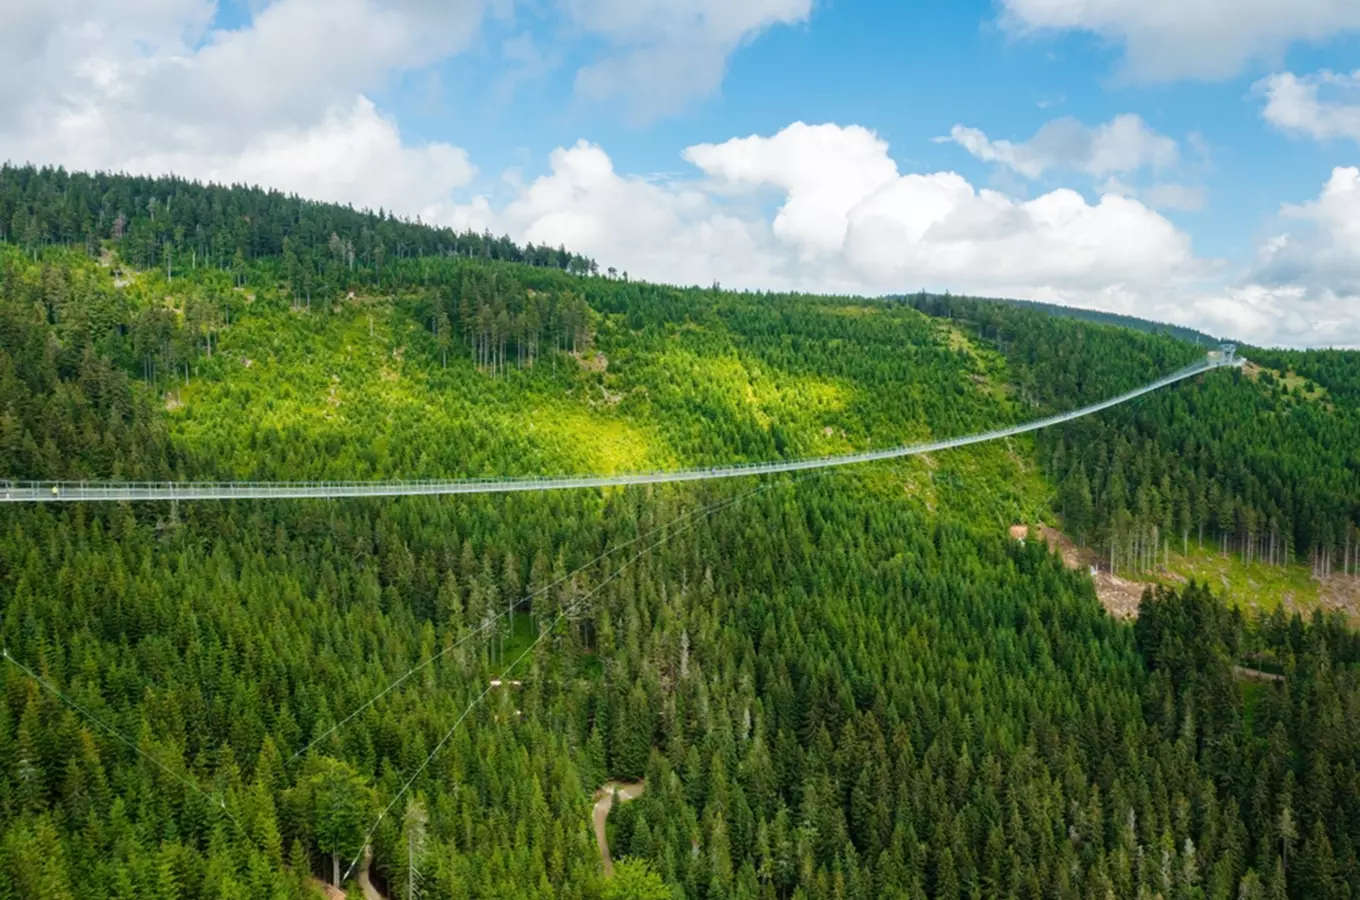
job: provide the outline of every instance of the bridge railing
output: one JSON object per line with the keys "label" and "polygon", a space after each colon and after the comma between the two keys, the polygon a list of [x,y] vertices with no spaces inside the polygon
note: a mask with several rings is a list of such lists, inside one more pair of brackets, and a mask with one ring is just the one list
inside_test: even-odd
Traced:
{"label": "bridge railing", "polygon": [[251,499],[318,499],[517,492],[697,481],[845,466],[940,451],[1029,433],[1096,413],[1214,368],[1243,365],[1246,361],[1231,354],[1213,353],[1200,361],[1136,389],[1083,408],[985,432],[844,455],[750,463],[610,475],[573,475],[435,480],[261,482],[257,481],[197,482],[124,482],[0,481],[0,502],[88,502]]}

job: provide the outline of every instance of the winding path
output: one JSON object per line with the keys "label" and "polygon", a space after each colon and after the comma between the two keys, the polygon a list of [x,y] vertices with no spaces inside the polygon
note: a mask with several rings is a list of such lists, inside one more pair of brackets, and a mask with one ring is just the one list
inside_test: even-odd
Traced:
{"label": "winding path", "polygon": [[642,795],[645,790],[645,782],[628,783],[608,782],[596,792],[592,815],[594,831],[603,864],[604,878],[613,877],[613,863],[608,843],[606,827],[608,814],[611,810],[616,789],[620,803],[628,802]]}
{"label": "winding path", "polygon": [[384,896],[374,885],[369,876],[370,867],[372,859],[372,850],[370,846],[366,850],[362,866],[357,874],[357,881],[365,900],[387,900]]}
{"label": "winding path", "polygon": [[935,452],[1000,439],[1047,428],[1114,407],[1161,388],[1217,368],[1242,366],[1246,361],[1227,348],[1153,382],[1104,401],[1064,413],[992,431],[912,445],[828,457],[629,474],[507,478],[469,480],[339,482],[0,482],[0,502],[32,502],[43,503],[133,501],[330,498],[377,497],[525,492],[696,481],[802,471],[872,462]]}

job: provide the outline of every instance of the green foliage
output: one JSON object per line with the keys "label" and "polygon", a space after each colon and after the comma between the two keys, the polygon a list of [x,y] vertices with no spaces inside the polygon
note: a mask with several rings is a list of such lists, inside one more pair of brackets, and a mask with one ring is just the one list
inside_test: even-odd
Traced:
{"label": "green foliage", "polygon": [[341,859],[350,860],[358,856],[362,849],[366,826],[374,813],[374,800],[364,779],[346,762],[321,757],[309,760],[296,786],[284,793],[283,800],[299,834],[308,840],[318,851],[331,857],[333,865],[331,883],[339,883],[338,869]]}
{"label": "green foliage", "polygon": [[673,900],[674,895],[661,879],[644,860],[621,859],[615,864],[614,878],[606,883],[601,893],[601,900]]}
{"label": "green foliage", "polygon": [[395,218],[387,213],[316,202],[261,189],[197,184],[180,178],[73,173],[64,170],[0,164],[0,238],[32,254],[49,245],[76,247],[93,254],[107,240],[134,266],[180,274],[205,269],[228,269],[242,282],[249,262],[266,261],[298,291],[307,281],[328,293],[339,293],[353,285],[394,283],[392,271],[410,260],[456,256],[511,261],[584,273],[596,270],[595,262],[562,249],[515,245],[507,238],[455,232]]}
{"label": "green foliage", "polygon": [[155,415],[146,393],[121,367],[127,342],[119,332],[135,320],[132,305],[89,266],[29,265],[10,248],[0,245],[0,478],[21,478],[44,474],[60,478],[123,477],[133,472],[160,479],[182,472],[185,457],[168,440],[165,420]]}
{"label": "green foliage", "polygon": [[[1133,535],[1251,510],[1270,512],[1295,540],[1347,516],[1351,381],[1329,356],[1281,364],[1327,388],[1329,403],[1304,407],[1227,372],[1057,435],[797,480],[778,480],[705,518],[696,513],[751,491],[747,482],[507,497],[0,509],[0,644],[142,750],[141,755],[9,666],[0,670],[0,897],[305,897],[310,873],[334,880],[408,778],[415,781],[372,834],[372,876],[395,896],[493,898],[1253,897],[1345,896],[1360,891],[1357,638],[1333,620],[1235,615],[1200,586],[1150,597],[1135,628],[1104,615],[1087,580],[1042,549],[1006,540],[1003,526],[1059,505],[1089,540],[1136,560]],[[1,466],[8,477],[415,477],[636,468],[830,453],[975,431],[1106,396],[1187,362],[1199,351],[1166,338],[965,306],[919,310],[900,303],[678,289],[569,275],[563,267],[467,258],[501,245],[257,192],[4,169],[0,195],[22,245],[0,247]],[[609,777],[641,777],[647,792],[613,813],[617,878],[604,881],[590,829],[591,792]],[[131,271],[167,218],[189,236]],[[38,245],[94,222],[89,251]],[[330,729],[415,665],[448,650],[335,731]],[[1276,424],[1234,435],[1231,417],[1268,411]],[[681,516],[694,526],[618,568]],[[194,266],[200,240],[229,271]],[[489,683],[541,635],[535,650],[497,686]],[[1285,679],[1242,678],[1241,665]]]}
{"label": "green foliage", "polygon": [[[1360,385],[1358,355],[1336,351],[1288,352],[1241,348],[1247,358],[1279,370],[1298,372],[1331,389],[1323,403],[1321,393],[1258,376],[1255,370],[1220,373],[1142,399],[1129,408],[1078,421],[1039,436],[1039,458],[1053,479],[1065,486],[1058,505],[1080,533],[1090,532],[1119,572],[1141,572],[1153,568],[1175,544],[1187,552],[1192,539],[1202,547],[1207,537],[1221,553],[1272,566],[1308,565],[1313,576],[1360,573]],[[1043,410],[1071,408],[1149,379],[1196,358],[1205,348],[1163,336],[1141,334],[1054,317],[1017,306],[969,299],[920,296],[910,299],[917,308],[966,323],[980,337],[995,343],[1008,357],[1023,395]],[[1088,478],[1093,507],[1087,517],[1080,482]]]}

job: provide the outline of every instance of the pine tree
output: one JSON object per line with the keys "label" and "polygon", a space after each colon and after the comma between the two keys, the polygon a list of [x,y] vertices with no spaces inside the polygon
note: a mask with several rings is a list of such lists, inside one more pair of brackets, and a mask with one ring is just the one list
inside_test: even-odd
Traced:
{"label": "pine tree", "polygon": [[1318,900],[1332,900],[1336,895],[1336,865],[1332,846],[1322,821],[1318,820],[1314,824],[1308,838],[1290,871],[1290,881],[1296,885],[1300,896]]}
{"label": "pine tree", "polygon": [[421,885],[423,881],[422,871],[425,865],[426,842],[429,819],[423,798],[417,795],[409,801],[403,817],[400,849],[404,854],[404,866],[399,871],[398,881],[400,889],[399,894],[407,900],[413,900],[421,894]]}
{"label": "pine tree", "polygon": [[605,883],[600,893],[601,900],[672,900],[674,894],[661,878],[654,872],[646,861],[625,858],[617,861],[614,868],[614,877]]}
{"label": "pine tree", "polygon": [[1090,486],[1083,466],[1077,465],[1064,482],[1062,501],[1063,512],[1067,526],[1081,545],[1085,545],[1092,524],[1093,506]]}

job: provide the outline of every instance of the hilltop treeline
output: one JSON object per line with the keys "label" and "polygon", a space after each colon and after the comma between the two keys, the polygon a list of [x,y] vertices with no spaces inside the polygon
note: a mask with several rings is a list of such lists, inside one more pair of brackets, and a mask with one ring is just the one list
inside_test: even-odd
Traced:
{"label": "hilltop treeline", "polygon": [[594,261],[561,248],[518,246],[508,238],[436,227],[395,217],[385,211],[357,210],[346,206],[311,201],[276,191],[240,186],[205,185],[180,178],[74,173],[58,168],[41,168],[0,164],[0,239],[34,252],[47,245],[80,246],[93,253],[106,242],[133,266],[165,269],[171,274],[201,267],[232,271],[243,277],[247,262],[274,259],[301,288],[330,294],[352,284],[381,284],[388,269],[404,259],[455,256],[515,262],[579,273],[595,272]]}

